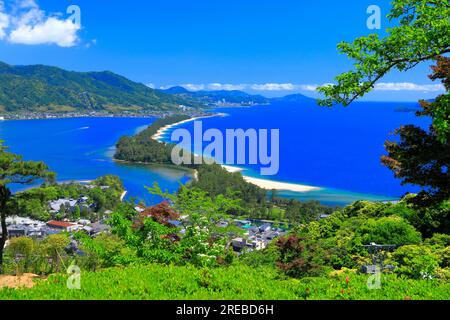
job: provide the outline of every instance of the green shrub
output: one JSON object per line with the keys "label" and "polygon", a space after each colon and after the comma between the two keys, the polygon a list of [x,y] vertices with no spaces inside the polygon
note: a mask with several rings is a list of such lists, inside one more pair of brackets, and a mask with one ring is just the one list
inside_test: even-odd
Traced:
{"label": "green shrub", "polygon": [[218,268],[196,268],[192,266],[169,266],[153,264],[153,265],[106,269],[96,272],[81,272],[81,290],[68,290],[66,283],[68,275],[55,275],[46,280],[39,281],[33,289],[22,289],[18,290],[8,289],[0,290],[0,300],[22,299],[45,300],[104,300],[108,299],[117,300],[217,300],[299,300],[303,299],[316,300],[344,299],[353,300],[402,300],[406,298],[415,300],[424,299],[449,299],[449,284],[443,281],[434,280],[428,281],[423,280],[403,279],[395,275],[382,275],[380,290],[371,290],[367,288],[368,276],[348,273],[331,277],[325,277],[294,279],[284,279],[272,268],[253,267],[241,265]]}
{"label": "green shrub", "polygon": [[363,243],[367,244],[374,243],[380,244],[399,245],[416,244],[420,243],[422,239],[420,233],[414,229],[414,227],[401,217],[395,216],[391,216],[378,219],[369,219],[358,231],[362,237]]}
{"label": "green shrub", "polygon": [[422,278],[427,279],[435,277],[441,260],[438,254],[434,252],[431,247],[423,245],[410,245],[401,247],[392,253],[391,257],[394,263],[397,266],[396,273],[415,279],[420,279]]}
{"label": "green shrub", "polygon": [[446,247],[450,246],[450,235],[444,234],[435,234],[430,238],[425,240],[425,243],[429,245],[434,246]]}

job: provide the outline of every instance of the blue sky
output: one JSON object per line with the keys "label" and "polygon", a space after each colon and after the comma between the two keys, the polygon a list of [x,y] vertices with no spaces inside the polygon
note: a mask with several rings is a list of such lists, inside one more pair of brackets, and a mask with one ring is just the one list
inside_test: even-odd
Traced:
{"label": "blue sky", "polygon": [[[336,52],[336,43],[374,32],[366,27],[367,9],[372,4],[380,6],[382,11],[382,30],[390,24],[384,17],[388,12],[389,0],[343,0],[339,1],[319,0],[210,0],[206,1],[152,0],[105,1],[101,0],[0,0],[0,60],[12,64],[47,64],[78,71],[110,70],[123,75],[133,80],[152,85],[157,88],[180,84],[199,89],[237,89],[272,96],[301,92],[308,95],[314,95],[313,89],[317,85],[331,82],[336,75],[351,68],[350,60]],[[392,73],[382,81],[386,84],[368,96],[368,100],[413,100],[435,97],[441,89],[426,77],[429,72],[429,64],[424,64],[405,74]],[[64,22],[70,16],[65,12],[70,5],[77,5],[81,11],[81,23],[77,28]]]}

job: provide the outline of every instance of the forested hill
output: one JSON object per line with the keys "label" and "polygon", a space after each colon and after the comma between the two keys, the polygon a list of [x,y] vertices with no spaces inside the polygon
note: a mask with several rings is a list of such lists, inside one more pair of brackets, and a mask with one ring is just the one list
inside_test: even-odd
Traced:
{"label": "forested hill", "polygon": [[106,111],[117,112],[129,110],[134,111],[144,110],[153,111],[176,110],[180,104],[196,108],[202,106],[200,102],[152,89],[143,84],[134,82],[124,77],[108,71],[100,72],[78,72],[68,71],[55,67],[41,65],[21,66],[13,66],[0,62],[0,112],[12,112],[25,111],[32,112],[63,111]]}

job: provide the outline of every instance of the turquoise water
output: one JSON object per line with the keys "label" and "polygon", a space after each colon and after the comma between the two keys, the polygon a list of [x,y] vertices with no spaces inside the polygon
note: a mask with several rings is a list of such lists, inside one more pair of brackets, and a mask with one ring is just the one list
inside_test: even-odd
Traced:
{"label": "turquoise water", "polygon": [[[229,116],[203,119],[203,130],[214,128],[220,129],[223,134],[226,129],[280,129],[280,172],[275,176],[260,176],[260,165],[245,166],[244,175],[277,181],[309,185],[322,188],[317,191],[302,193],[279,190],[278,195],[303,200],[318,200],[327,204],[342,205],[363,199],[377,201],[394,200],[409,192],[416,192],[417,188],[410,186],[401,186],[400,181],[394,178],[392,172],[381,164],[380,157],[385,154],[384,145],[386,140],[395,140],[394,130],[403,124],[415,124],[423,127],[429,125],[429,120],[425,118],[417,118],[413,112],[398,112],[403,109],[418,109],[417,103],[358,102],[346,108],[341,107],[329,108],[319,107],[313,101],[300,104],[292,103],[284,103],[248,108],[223,108],[215,110]],[[179,126],[193,132],[193,122]],[[170,142],[170,130],[164,137],[165,141]],[[198,154],[202,150],[192,150]]]}
{"label": "turquoise water", "polygon": [[161,166],[135,165],[120,163],[113,161],[114,145],[121,136],[134,134],[151,124],[154,120],[150,118],[73,118],[69,119],[11,121],[0,122],[0,139],[4,140],[6,145],[10,147],[10,151],[23,155],[26,160],[45,161],[58,176],[58,181],[85,180],[90,180],[106,174],[112,174],[120,176],[123,181],[128,192],[127,197],[135,197],[151,203],[158,202],[159,198],[148,194],[144,186],[151,186],[157,181],[164,190],[175,191],[179,188],[179,184],[187,182],[190,178],[187,172]]}
{"label": "turquoise water", "polygon": [[[380,157],[384,152],[383,144],[386,139],[393,137],[388,134],[402,124],[415,123],[422,126],[427,125],[427,119],[418,120],[413,113],[397,112],[397,108],[414,108],[417,104],[405,103],[360,103],[347,108],[322,109],[314,104],[282,104],[258,107],[217,109],[217,112],[225,112],[229,116],[203,119],[204,128],[232,129],[239,128],[255,128],[280,129],[280,170],[277,176],[259,177],[259,166],[246,166],[244,174],[254,177],[321,187],[318,191],[303,193],[280,191],[279,195],[304,200],[316,199],[331,205],[343,205],[361,199],[381,201],[395,199],[407,192],[418,190],[410,186],[401,186],[399,180],[395,179],[390,171],[381,164]],[[153,203],[160,201],[158,197],[149,195],[144,186],[150,186],[157,181],[166,190],[173,191],[191,178],[188,172],[162,166],[132,165],[113,161],[114,145],[120,136],[134,134],[155,121],[150,118],[73,118],[68,119],[9,121],[0,122],[0,137],[12,151],[23,155],[26,160],[44,160],[58,175],[59,181],[76,180],[90,180],[105,174],[114,174],[121,177],[128,192],[127,198],[134,197]],[[188,123],[181,126],[192,131],[193,123]],[[170,141],[169,131],[164,139]]]}

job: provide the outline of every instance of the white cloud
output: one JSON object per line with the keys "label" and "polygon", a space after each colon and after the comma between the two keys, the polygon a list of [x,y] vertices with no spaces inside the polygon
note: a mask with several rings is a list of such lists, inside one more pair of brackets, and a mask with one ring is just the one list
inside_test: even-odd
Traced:
{"label": "white cloud", "polygon": [[227,84],[215,83],[211,83],[207,85],[207,88],[210,90],[224,90],[228,91],[239,90],[243,90],[248,86],[244,84]]}
{"label": "white cloud", "polygon": [[51,17],[43,22],[33,25],[21,25],[11,32],[9,39],[10,42],[18,44],[36,45],[41,44],[55,44],[61,47],[73,47],[78,41],[77,31],[80,30],[80,26],[68,20],[61,20]]}
{"label": "white cloud", "polygon": [[[231,84],[211,83],[209,84],[183,84],[179,85],[191,91],[210,90],[226,90],[228,91],[233,90],[270,92],[279,91],[295,91],[299,92],[303,91],[312,92],[316,92],[318,87],[328,85],[331,83],[317,84],[304,84],[282,83],[249,84]],[[443,84],[431,84],[423,85],[406,82],[393,82],[389,83],[379,83],[375,85],[375,91],[405,91],[428,92],[436,92],[445,90]],[[167,89],[175,85],[171,85],[169,86],[162,86],[161,89]]]}
{"label": "white cloud", "polygon": [[9,26],[10,21],[9,17],[4,11],[4,5],[3,1],[0,1],[0,40],[4,39],[6,35],[6,30]]}
{"label": "white cloud", "polygon": [[264,84],[255,84],[251,85],[251,89],[257,91],[291,91],[295,90],[296,86],[290,83],[282,83],[284,84],[276,83],[268,83]]}
{"label": "white cloud", "polygon": [[444,91],[444,86],[441,84],[422,85],[406,82],[399,83],[395,83],[391,82],[392,83],[380,83],[376,84],[374,89],[378,91],[410,91],[431,92]]}
{"label": "white cloud", "polygon": [[152,89],[155,89],[156,88],[154,84],[152,83],[148,83],[146,86]]}
{"label": "white cloud", "polygon": [[319,86],[320,85],[314,84],[303,84],[281,83],[267,83],[265,84],[254,84],[250,86],[251,89],[257,91],[312,91],[312,92],[316,91]]}
{"label": "white cloud", "polygon": [[306,84],[304,85],[299,85],[298,87],[300,90],[307,91],[315,92],[319,86],[320,85],[316,85]]}
{"label": "white cloud", "polygon": [[78,32],[81,28],[81,26],[69,19],[63,19],[61,13],[49,15],[42,11],[34,0],[18,0],[12,5],[9,13],[5,12],[3,4],[0,0],[0,39],[5,39],[12,43],[29,45],[54,44],[63,47],[71,47],[76,45],[79,41]]}
{"label": "white cloud", "polygon": [[206,89],[204,84],[182,84],[181,86],[190,91],[198,91]]}
{"label": "white cloud", "polygon": [[158,88],[161,90],[166,90],[171,88],[175,86],[173,85],[163,85]]}

